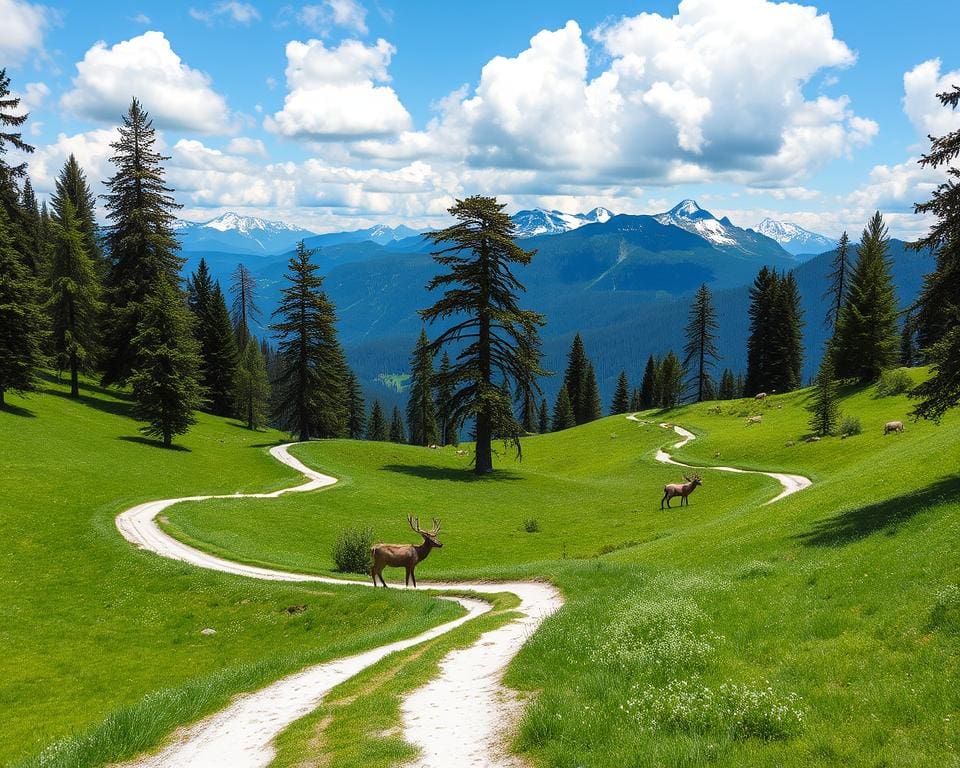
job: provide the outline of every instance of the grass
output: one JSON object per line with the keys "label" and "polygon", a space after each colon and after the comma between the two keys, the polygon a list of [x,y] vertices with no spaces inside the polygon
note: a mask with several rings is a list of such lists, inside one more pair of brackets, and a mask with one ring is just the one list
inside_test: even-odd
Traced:
{"label": "grass", "polygon": [[[88,385],[80,402],[66,397],[67,388],[52,380],[28,400],[8,395],[12,408],[0,411],[0,539],[3,543],[0,564],[0,765],[89,766],[120,759],[157,743],[175,726],[221,707],[235,692],[255,688],[294,669],[412,635],[459,615],[459,607],[418,594],[357,588],[266,583],[207,572],[135,550],[116,531],[113,518],[123,509],[146,500],[193,493],[273,490],[296,482],[300,478],[268,456],[267,448],[281,439],[279,432],[250,432],[233,422],[204,416],[173,452],[138,437],[127,400]],[[216,629],[216,635],[201,635],[203,628]]]}
{"label": "grass", "polygon": [[[863,434],[806,444],[809,391],[723,405],[707,404],[645,415],[647,425],[612,417],[570,431],[526,440],[523,463],[502,456],[497,478],[475,479],[455,452],[343,441],[299,446],[296,455],[342,481],[322,494],[253,505],[235,501],[182,505],[170,511],[168,530],[209,550],[290,569],[330,572],[329,546],[340,529],[360,521],[384,540],[410,540],[404,516],[441,517],[443,547],[417,569],[421,578],[548,578],[563,588],[568,604],[534,635],[508,669],[507,684],[536,695],[520,726],[514,748],[547,766],[903,766],[956,766],[960,752],[958,661],[960,657],[960,474],[960,414],[950,414],[940,426],[906,420],[911,403],[903,395],[882,397],[873,388],[845,390],[841,410],[861,420]],[[685,425],[700,438],[677,453],[692,465],[724,464],[808,474],[815,486],[769,507],[760,504],[777,493],[777,484],[766,477],[703,472],[704,484],[690,498],[690,508],[659,512],[663,483],[678,480],[678,470],[652,462],[657,446],[675,441],[655,425],[663,419]],[[345,724],[346,710],[332,710],[286,735],[288,749],[335,750],[337,729],[371,738],[397,724],[390,716],[370,726]],[[905,433],[883,437],[882,424],[893,419],[905,419]],[[763,423],[746,427],[745,416],[762,411]],[[524,522],[536,518],[540,531],[530,536]]]}

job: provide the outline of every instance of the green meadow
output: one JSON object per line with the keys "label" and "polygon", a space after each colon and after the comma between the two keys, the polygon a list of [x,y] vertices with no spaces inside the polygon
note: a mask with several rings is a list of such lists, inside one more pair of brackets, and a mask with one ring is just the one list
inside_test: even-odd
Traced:
{"label": "green meadow", "polygon": [[27,398],[6,396],[12,407],[0,412],[0,552],[0,765],[77,767],[106,764],[155,745],[177,726],[224,706],[235,692],[256,688],[302,666],[412,635],[460,614],[456,605],[411,592],[270,583],[207,572],[137,551],[118,534],[113,518],[124,509],[147,500],[194,493],[266,491],[297,483],[301,478],[269,457],[267,448],[283,439],[277,431],[250,433],[233,421],[204,416],[176,450],[164,450],[138,436],[128,400],[89,385],[78,402],[66,397],[69,387],[48,379],[40,392]]}
{"label": "green meadow", "polygon": [[[506,682],[531,698],[512,747],[546,766],[956,766],[960,752],[960,557],[960,414],[950,413],[940,425],[906,420],[911,404],[904,396],[881,397],[870,387],[843,392],[842,411],[861,420],[863,434],[806,443],[809,392],[640,414],[640,424],[615,416],[560,433],[526,439],[522,462],[504,451],[496,477],[476,479],[455,451],[349,441],[320,441],[293,449],[307,464],[340,478],[336,485],[319,493],[264,502],[220,501],[171,508],[166,529],[203,549],[286,569],[329,574],[333,539],[346,527],[371,525],[381,540],[411,540],[405,516],[441,517],[443,547],[417,569],[420,579],[547,578],[562,588],[568,603],[535,634],[510,666]],[[278,765],[297,764],[291,756],[319,750],[334,753],[324,766],[392,765],[407,754],[397,742],[397,688],[425,674],[418,654],[408,652],[409,664],[395,658],[370,678],[377,683],[335,693],[324,710],[286,732]],[[690,507],[659,510],[662,486],[680,479],[680,469],[654,463],[656,449],[677,439],[656,425],[662,421],[682,424],[699,437],[676,454],[691,465],[725,464],[808,474],[815,486],[767,507],[780,485],[763,476],[702,471],[705,484],[690,497]],[[905,433],[883,436],[883,423],[904,418]],[[441,640],[449,646],[467,641],[465,628]],[[746,426],[747,416],[763,414],[762,423]]]}

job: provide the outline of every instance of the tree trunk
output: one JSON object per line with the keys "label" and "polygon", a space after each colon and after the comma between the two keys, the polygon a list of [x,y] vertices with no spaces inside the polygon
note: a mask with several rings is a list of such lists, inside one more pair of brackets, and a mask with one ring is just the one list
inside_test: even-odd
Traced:
{"label": "tree trunk", "polygon": [[475,453],[475,473],[479,475],[493,473],[491,438],[492,432],[490,415],[484,412],[477,414],[476,423],[476,432],[477,430]]}
{"label": "tree trunk", "polygon": [[71,352],[70,360],[71,372],[71,397],[75,398],[79,398],[78,371],[78,365],[76,352]]}
{"label": "tree trunk", "polygon": [[248,430],[254,430],[253,415],[253,409],[252,398],[248,398],[247,405],[247,414]]}
{"label": "tree trunk", "polygon": [[172,435],[169,429],[165,429],[163,433],[163,444],[166,449],[172,447]]}
{"label": "tree trunk", "polygon": [[5,405],[5,399],[4,401],[5,393],[5,389],[1,387],[0,388],[0,408],[4,407]]}

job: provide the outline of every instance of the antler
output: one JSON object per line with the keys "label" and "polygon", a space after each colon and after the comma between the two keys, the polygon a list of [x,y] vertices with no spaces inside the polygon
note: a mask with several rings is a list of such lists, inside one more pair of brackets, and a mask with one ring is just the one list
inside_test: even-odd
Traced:
{"label": "antler", "polygon": [[409,515],[408,516],[408,522],[411,528],[417,533],[421,533],[419,526],[419,517],[415,518]]}
{"label": "antler", "polygon": [[439,532],[441,524],[439,519],[434,517],[432,520],[433,524],[432,535],[435,535]]}

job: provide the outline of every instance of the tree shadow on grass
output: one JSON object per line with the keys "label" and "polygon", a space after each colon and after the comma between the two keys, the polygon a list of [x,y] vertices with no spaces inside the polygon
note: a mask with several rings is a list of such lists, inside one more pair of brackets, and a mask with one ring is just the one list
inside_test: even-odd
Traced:
{"label": "tree shadow on grass", "polygon": [[72,398],[68,392],[59,390],[47,389],[46,394],[68,400],[109,414],[123,417],[132,418],[135,405],[132,401],[104,399],[100,397],[85,395],[82,388],[79,398]]}
{"label": "tree shadow on grass", "polygon": [[122,435],[117,437],[118,440],[145,445],[151,447],[182,452],[192,452],[190,448],[178,444],[174,444],[168,447],[164,446],[162,441],[141,436]]}
{"label": "tree shadow on grass", "polygon": [[960,500],[960,476],[943,478],[922,489],[887,500],[847,510],[835,516],[818,522],[813,529],[794,537],[807,546],[838,547],[854,542],[878,532],[891,536],[897,533],[900,526],[915,516],[937,505]]}
{"label": "tree shadow on grass", "polygon": [[382,470],[403,474],[428,480],[440,480],[460,482],[511,481],[522,480],[521,476],[509,471],[499,470],[487,475],[479,476],[473,473],[472,469],[441,467],[426,465],[411,465],[389,464],[381,467]]}
{"label": "tree shadow on grass", "polygon": [[4,403],[0,408],[0,413],[8,413],[14,416],[32,418],[36,418],[36,414],[34,412],[27,408],[8,403]]}

